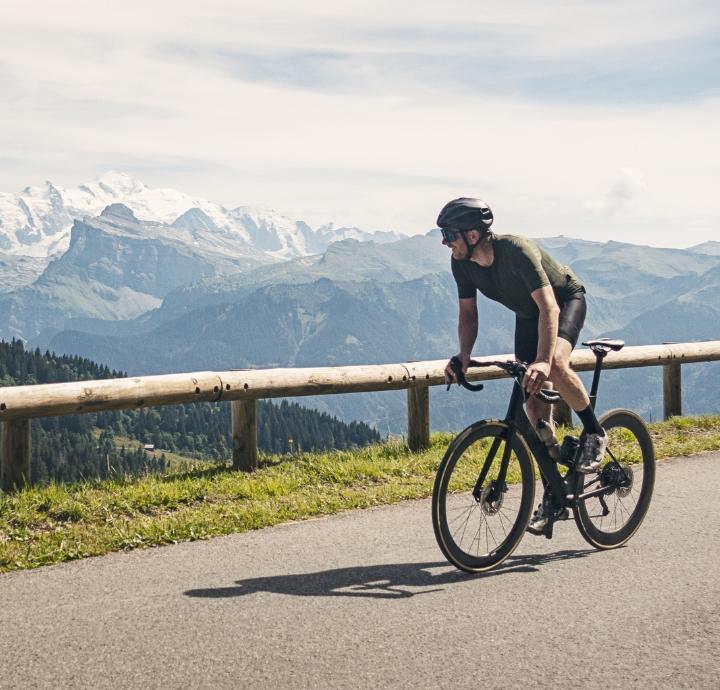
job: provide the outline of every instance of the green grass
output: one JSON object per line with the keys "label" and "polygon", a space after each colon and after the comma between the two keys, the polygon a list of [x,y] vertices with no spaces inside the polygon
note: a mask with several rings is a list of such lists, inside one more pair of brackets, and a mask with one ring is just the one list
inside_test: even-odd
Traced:
{"label": "green grass", "polygon": [[[434,433],[429,451],[413,454],[398,440],[351,452],[306,454],[296,457],[263,457],[262,468],[250,475],[214,465],[197,463],[189,470],[172,475],[63,485],[57,484],[27,489],[14,494],[0,495],[0,572],[25,569],[122,550],[207,538],[350,509],[381,505],[430,495],[435,472],[451,435]],[[702,451],[720,449],[720,417],[686,418],[650,425],[658,458],[693,454]]]}

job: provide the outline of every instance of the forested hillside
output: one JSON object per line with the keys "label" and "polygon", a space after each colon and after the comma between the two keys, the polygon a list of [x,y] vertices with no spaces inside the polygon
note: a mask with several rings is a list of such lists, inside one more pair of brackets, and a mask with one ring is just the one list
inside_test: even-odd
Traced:
{"label": "forested hillside", "polygon": [[[200,403],[138,410],[104,412],[73,416],[38,419],[33,424],[31,479],[32,483],[52,480],[69,481],[127,473],[164,472],[166,468],[165,450],[201,459],[227,460],[230,455],[230,405]],[[360,446],[379,441],[380,435],[365,423],[355,422],[347,424],[329,415],[305,408],[296,403],[258,401],[258,445],[262,451],[276,453]],[[26,351],[22,340],[0,341],[0,386],[6,386],[118,377],[125,375],[80,357],[57,355],[37,349]],[[124,445],[115,438],[133,439],[133,444]],[[144,450],[144,444],[154,445],[153,453]]]}

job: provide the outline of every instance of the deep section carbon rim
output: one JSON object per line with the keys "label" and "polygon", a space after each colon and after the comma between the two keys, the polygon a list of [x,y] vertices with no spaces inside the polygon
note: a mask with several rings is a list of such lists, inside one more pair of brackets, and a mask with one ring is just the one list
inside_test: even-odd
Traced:
{"label": "deep section carbon rim", "polygon": [[[524,533],[531,511],[534,494],[534,484],[532,464],[527,448],[521,438],[513,433],[510,442],[510,455],[505,479],[500,476],[503,455],[507,447],[507,426],[500,422],[480,422],[466,429],[451,443],[438,470],[433,495],[433,523],[438,544],[448,560],[461,569],[472,572],[479,572],[496,566],[514,550]],[[486,473],[482,480],[478,482],[484,468]]]}
{"label": "deep section carbon rim", "polygon": [[624,410],[614,410],[603,415],[599,421],[609,436],[607,453],[598,472],[585,476],[582,493],[597,492],[602,489],[602,493],[580,502],[574,514],[578,528],[587,541],[598,548],[614,548],[628,541],[639,527],[647,512],[653,492],[655,473],[655,459],[652,441],[644,422],[634,413]]}

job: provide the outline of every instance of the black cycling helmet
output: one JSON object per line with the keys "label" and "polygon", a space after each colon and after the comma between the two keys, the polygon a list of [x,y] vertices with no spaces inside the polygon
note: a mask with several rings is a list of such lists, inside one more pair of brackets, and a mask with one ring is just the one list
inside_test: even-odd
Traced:
{"label": "black cycling helmet", "polygon": [[484,201],[474,198],[461,197],[448,202],[441,211],[437,220],[437,225],[442,229],[447,228],[462,232],[475,229],[481,232],[488,231],[493,221],[492,211]]}

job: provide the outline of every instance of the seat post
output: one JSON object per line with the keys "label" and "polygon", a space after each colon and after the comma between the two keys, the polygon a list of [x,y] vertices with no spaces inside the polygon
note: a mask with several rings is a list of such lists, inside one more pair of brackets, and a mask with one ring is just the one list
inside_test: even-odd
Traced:
{"label": "seat post", "polygon": [[596,402],[600,375],[604,357],[611,351],[620,351],[625,345],[624,341],[618,339],[602,338],[585,341],[582,344],[590,348],[593,352],[596,358],[594,373],[589,397],[592,408],[594,411]]}
{"label": "seat post", "polygon": [[596,360],[591,387],[589,395],[591,407],[594,411],[597,398],[597,394],[599,386],[599,382],[603,360],[607,353],[606,350],[599,348],[598,349],[592,348],[596,358]]}

